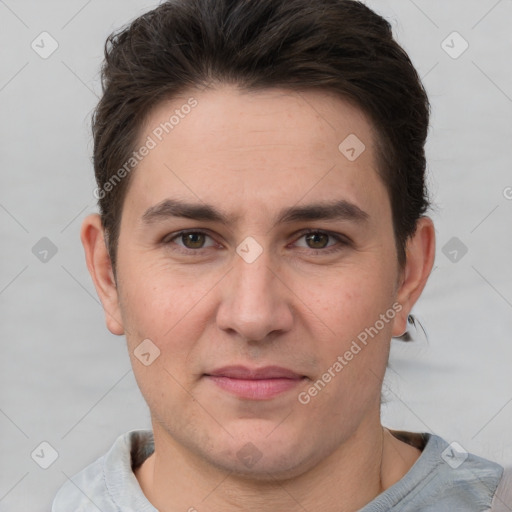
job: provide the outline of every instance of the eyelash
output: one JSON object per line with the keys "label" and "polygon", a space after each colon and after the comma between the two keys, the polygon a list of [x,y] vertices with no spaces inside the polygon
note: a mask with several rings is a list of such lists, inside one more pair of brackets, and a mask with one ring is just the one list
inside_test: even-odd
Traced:
{"label": "eyelash", "polygon": [[[309,234],[322,234],[334,239],[338,244],[321,249],[308,248],[312,253],[318,255],[326,255],[340,251],[350,245],[350,241],[344,236],[318,229],[307,229],[297,233],[301,236],[295,240],[297,241],[305,236]],[[171,244],[175,240],[186,234],[202,234],[208,237],[214,238],[206,231],[195,229],[191,229],[187,230],[184,230],[168,235],[162,239],[161,243],[166,246]],[[178,245],[177,251],[186,254],[196,254],[207,248],[192,249],[184,247]],[[302,248],[307,250],[307,248]]]}

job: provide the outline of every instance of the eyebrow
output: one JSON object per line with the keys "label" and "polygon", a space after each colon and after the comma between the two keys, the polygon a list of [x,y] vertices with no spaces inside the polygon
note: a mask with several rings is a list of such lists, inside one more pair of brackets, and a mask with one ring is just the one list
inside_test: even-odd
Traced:
{"label": "eyebrow", "polygon": [[[346,200],[337,200],[330,202],[322,202],[299,206],[294,206],[283,209],[275,218],[274,226],[279,223],[288,223],[300,221],[329,220],[341,220],[362,223],[368,221],[369,215],[356,205]],[[228,215],[209,204],[190,203],[175,199],[166,199],[147,209],[141,218],[142,222],[148,225],[170,218],[177,217],[203,221],[217,222],[227,225],[238,221],[238,216]]]}

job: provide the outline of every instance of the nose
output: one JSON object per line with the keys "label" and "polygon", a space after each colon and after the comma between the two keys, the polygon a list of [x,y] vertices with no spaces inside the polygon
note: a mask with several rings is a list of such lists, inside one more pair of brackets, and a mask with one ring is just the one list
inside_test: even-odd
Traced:
{"label": "nose", "polygon": [[293,294],[286,284],[285,278],[279,274],[279,270],[273,265],[268,250],[263,250],[256,260],[246,259],[235,253],[233,264],[233,268],[222,281],[222,299],[217,311],[217,326],[231,335],[236,335],[247,341],[262,341],[283,333],[291,329],[293,318],[290,301]]}

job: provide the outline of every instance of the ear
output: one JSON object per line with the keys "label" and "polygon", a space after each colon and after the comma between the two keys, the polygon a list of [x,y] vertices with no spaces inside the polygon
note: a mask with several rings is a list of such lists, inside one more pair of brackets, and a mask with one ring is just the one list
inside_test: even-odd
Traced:
{"label": "ear", "polygon": [[105,234],[101,222],[101,217],[97,214],[91,214],[84,219],[81,230],[81,240],[84,248],[87,266],[93,281],[104,310],[107,328],[115,335],[120,335],[124,334],[124,327],[123,327],[117,287],[113,272],[110,257],[105,242]]}
{"label": "ear", "polygon": [[425,286],[433,266],[435,255],[435,229],[432,220],[428,217],[422,217],[418,220],[415,234],[409,238],[406,247],[406,261],[405,266],[401,274],[401,281],[397,293],[397,300],[402,306],[402,310],[396,315],[394,320],[392,336],[396,337],[403,335],[407,327],[407,318],[413,306],[421,294]]}

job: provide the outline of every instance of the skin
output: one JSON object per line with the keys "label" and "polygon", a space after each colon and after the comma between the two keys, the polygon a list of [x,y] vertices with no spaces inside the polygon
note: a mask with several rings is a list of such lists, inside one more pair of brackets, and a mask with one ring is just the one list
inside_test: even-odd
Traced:
{"label": "skin", "polygon": [[[199,103],[137,166],[123,206],[115,280],[98,214],[85,218],[81,233],[88,267],[105,311],[107,327],[114,334],[126,336],[135,376],[150,409],[156,450],[135,473],[147,498],[161,511],[275,510],[336,512],[357,510],[402,478],[420,455],[420,451],[392,436],[380,423],[380,394],[392,337],[404,333],[407,316],[423,289],[433,264],[435,248],[434,224],[427,216],[419,219],[415,235],[408,241],[406,267],[398,267],[389,196],[377,171],[372,126],[359,109],[328,93],[273,90],[245,93],[225,85],[161,103],[152,111],[141,131],[140,143],[192,95]],[[239,398],[218,387],[205,374],[228,363],[256,367],[279,365],[306,377],[292,389],[265,401]],[[298,393],[309,389],[350,346],[357,335],[376,322],[396,302],[403,308],[306,406],[298,402]],[[341,199],[351,202],[367,213],[367,220],[302,220],[274,225],[273,219],[283,208]],[[235,218],[227,225],[217,222],[170,217],[146,225],[141,219],[146,210],[167,198],[214,206]],[[356,134],[367,148],[355,161],[349,161],[337,147],[350,134]],[[143,339],[151,339],[161,354],[147,367],[133,353]],[[250,235],[263,251],[251,264],[237,254],[237,246]],[[262,457],[249,468],[236,453],[249,442]],[[301,231],[308,228],[346,236],[346,245],[329,236],[310,241]],[[171,238],[182,229],[197,229],[207,234],[192,243],[186,238]]]}

